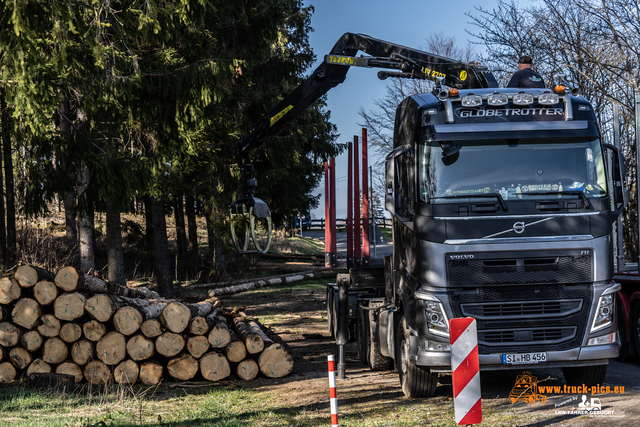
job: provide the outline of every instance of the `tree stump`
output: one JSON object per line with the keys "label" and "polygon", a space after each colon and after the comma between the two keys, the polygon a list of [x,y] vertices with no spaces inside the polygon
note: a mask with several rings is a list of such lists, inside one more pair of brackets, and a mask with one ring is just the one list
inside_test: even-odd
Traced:
{"label": "tree stump", "polygon": [[185,381],[193,378],[197,374],[199,367],[199,363],[194,357],[189,354],[183,354],[173,358],[167,363],[167,371],[171,377],[181,381]]}
{"label": "tree stump", "polygon": [[41,348],[44,341],[42,337],[38,331],[34,330],[35,331],[29,331],[24,334],[20,337],[20,343],[27,351],[34,352]]}
{"label": "tree stump", "polygon": [[20,337],[21,333],[20,329],[11,323],[9,322],[0,322],[0,345],[6,348],[8,348],[16,346]]}
{"label": "tree stump", "polygon": [[76,341],[82,337],[82,327],[75,323],[65,323],[61,328],[59,334],[60,338],[67,343],[72,343]]}
{"label": "tree stump", "polygon": [[99,360],[93,360],[86,365],[83,371],[85,377],[90,384],[94,384],[103,385],[109,384],[112,378],[111,372],[108,366]]}
{"label": "tree stump", "polygon": [[163,309],[159,319],[168,330],[174,333],[182,333],[188,326],[191,319],[191,313],[188,307],[183,304],[173,301],[172,301]]}
{"label": "tree stump", "polygon": [[26,288],[30,288],[34,286],[39,281],[45,280],[48,281],[53,281],[54,277],[53,273],[39,267],[27,265],[22,265],[17,268],[14,277],[18,282],[21,287]]}
{"label": "tree stump", "polygon": [[36,300],[29,298],[22,298],[16,302],[12,312],[12,320],[14,324],[18,325],[30,330],[36,326],[42,313],[41,307]]}
{"label": "tree stump", "polygon": [[0,281],[0,303],[5,305],[10,304],[18,300],[21,296],[22,289],[18,283],[15,279],[6,278],[2,278]]}
{"label": "tree stump", "polygon": [[139,367],[137,363],[129,359],[122,362],[115,368],[114,373],[114,378],[117,383],[122,384],[135,384],[139,377]]}
{"label": "tree stump", "polygon": [[17,375],[17,372],[14,366],[9,362],[2,362],[0,365],[0,383],[9,383],[14,381]]}
{"label": "tree stump", "polygon": [[35,374],[40,373],[50,373],[51,371],[51,366],[43,360],[39,358],[33,361],[29,366],[26,371],[27,375]]}
{"label": "tree stump", "polygon": [[45,306],[50,304],[57,298],[58,294],[58,289],[54,283],[49,281],[39,281],[34,287],[33,291],[34,297],[40,305]]}
{"label": "tree stump", "polygon": [[84,275],[78,273],[76,269],[72,266],[64,266],[57,271],[54,278],[54,282],[58,287],[66,292],[72,292],[78,289],[84,289]]}
{"label": "tree stump", "polygon": [[207,338],[203,336],[192,336],[187,339],[186,346],[187,350],[194,358],[198,359],[204,355],[210,348],[210,344]]}
{"label": "tree stump", "polygon": [[251,359],[246,359],[237,364],[236,373],[239,378],[243,380],[252,380],[256,378],[259,372],[259,367],[255,360]]}
{"label": "tree stump", "polygon": [[44,342],[42,357],[45,362],[52,364],[57,364],[61,363],[67,359],[68,353],[68,349],[67,344],[57,337],[49,338]]}
{"label": "tree stump", "polygon": [[13,347],[9,352],[9,359],[16,368],[20,370],[26,369],[32,361],[32,356],[30,352],[23,348],[19,347]]}
{"label": "tree stump", "polygon": [[159,336],[164,332],[161,324],[159,320],[155,319],[150,319],[143,321],[140,327],[142,333],[148,338],[155,338]]}
{"label": "tree stump", "polygon": [[271,344],[266,348],[265,348],[258,358],[258,364],[262,373],[269,378],[280,378],[285,376],[292,372],[293,368],[293,357],[279,344]]}
{"label": "tree stump", "polygon": [[98,294],[87,299],[84,305],[84,310],[91,318],[100,322],[106,322],[110,320],[114,314],[120,307],[116,299],[110,295],[104,294]]}
{"label": "tree stump", "polygon": [[108,333],[96,343],[96,355],[104,364],[111,366],[119,364],[126,356],[126,341],[124,335],[118,332],[113,331]]}
{"label": "tree stump", "polygon": [[235,330],[242,339],[246,347],[247,352],[250,354],[257,354],[261,352],[264,348],[264,343],[262,337],[252,331],[242,318],[236,316],[233,320]]}
{"label": "tree stump", "polygon": [[125,306],[117,310],[113,317],[113,324],[116,331],[126,336],[131,335],[139,330],[143,320],[141,313],[134,307]]}
{"label": "tree stump", "polygon": [[162,364],[155,361],[148,361],[141,364],[140,369],[140,374],[139,379],[145,384],[149,385],[153,385],[157,384],[162,380],[163,376],[164,369]]}
{"label": "tree stump", "polygon": [[196,316],[190,321],[189,328],[189,332],[193,335],[205,335],[209,331],[209,327],[207,323],[206,318],[201,316]]}
{"label": "tree stump", "polygon": [[153,340],[148,338],[140,334],[138,334],[128,339],[126,346],[127,352],[133,361],[139,362],[150,358],[154,356],[155,350],[155,345]]}
{"label": "tree stump", "polygon": [[100,340],[104,336],[106,332],[106,326],[102,323],[95,320],[90,320],[92,321],[87,322],[82,326],[82,330],[85,336],[88,340],[96,342]]}
{"label": "tree stump", "polygon": [[245,358],[247,354],[246,347],[243,341],[238,338],[234,333],[231,337],[231,342],[227,345],[225,349],[225,353],[229,362],[237,363],[241,361]]}
{"label": "tree stump", "polygon": [[184,349],[185,343],[184,339],[181,335],[174,333],[170,332],[166,332],[156,338],[155,346],[158,353],[168,358],[174,357],[178,354]]}
{"label": "tree stump", "polygon": [[94,359],[95,351],[95,345],[93,342],[86,340],[82,339],[75,342],[71,347],[71,355],[73,362],[81,366],[85,365]]}
{"label": "tree stump", "polygon": [[57,366],[55,372],[59,374],[63,374],[72,375],[74,378],[75,383],[80,383],[84,377],[82,368],[75,363],[67,361]]}
{"label": "tree stump", "polygon": [[200,372],[204,378],[210,381],[219,381],[229,376],[231,372],[229,362],[223,355],[215,352],[211,352],[200,358]]}
{"label": "tree stump", "polygon": [[84,305],[87,299],[82,295],[73,291],[72,293],[65,293],[59,296],[54,302],[54,313],[57,318],[64,321],[73,321],[81,317],[84,313]]}
{"label": "tree stump", "polygon": [[41,316],[42,323],[37,327],[37,331],[44,337],[50,338],[55,337],[59,335],[61,329],[61,325],[59,320],[52,314],[46,314]]}

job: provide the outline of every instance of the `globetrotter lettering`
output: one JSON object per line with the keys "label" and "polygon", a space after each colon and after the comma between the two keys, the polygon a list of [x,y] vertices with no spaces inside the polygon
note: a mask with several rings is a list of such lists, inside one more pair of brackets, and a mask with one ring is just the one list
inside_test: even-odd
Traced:
{"label": "globetrotter lettering", "polygon": [[457,112],[461,118],[488,117],[525,116],[564,116],[564,111],[560,108],[527,108],[525,109],[504,109],[468,110],[459,109]]}

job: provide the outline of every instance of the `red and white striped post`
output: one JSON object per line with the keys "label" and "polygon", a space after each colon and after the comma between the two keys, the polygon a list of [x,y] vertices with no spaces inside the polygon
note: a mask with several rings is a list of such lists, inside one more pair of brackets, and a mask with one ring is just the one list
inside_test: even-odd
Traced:
{"label": "red and white striped post", "polygon": [[329,355],[328,358],[329,382],[330,390],[330,398],[331,420],[331,427],[338,427],[337,401],[336,388],[335,364],[334,355]]}
{"label": "red and white striped post", "polygon": [[452,381],[454,398],[455,420],[457,424],[462,425],[478,424],[482,421],[481,392],[476,322],[474,318],[459,318],[450,320],[450,334]]}

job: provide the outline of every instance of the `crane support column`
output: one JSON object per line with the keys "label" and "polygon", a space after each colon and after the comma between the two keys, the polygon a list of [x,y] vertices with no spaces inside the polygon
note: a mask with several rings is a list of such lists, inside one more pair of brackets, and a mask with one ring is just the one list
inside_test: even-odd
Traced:
{"label": "crane support column", "polygon": [[325,232],[325,267],[335,268],[337,264],[336,251],[336,245],[335,241],[336,237],[335,232],[335,162],[333,157],[327,162],[325,162],[325,218],[324,222]]}

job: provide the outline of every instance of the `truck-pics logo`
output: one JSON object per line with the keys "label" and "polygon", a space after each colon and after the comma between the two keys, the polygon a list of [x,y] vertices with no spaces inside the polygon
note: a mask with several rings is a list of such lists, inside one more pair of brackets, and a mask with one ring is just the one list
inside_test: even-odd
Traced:
{"label": "truck-pics logo", "polygon": [[547,400],[547,396],[539,393],[538,390],[537,377],[533,376],[531,372],[527,371],[517,376],[515,384],[510,393],[509,400],[511,403],[515,403],[519,401],[523,401],[530,404],[537,402],[544,404]]}

